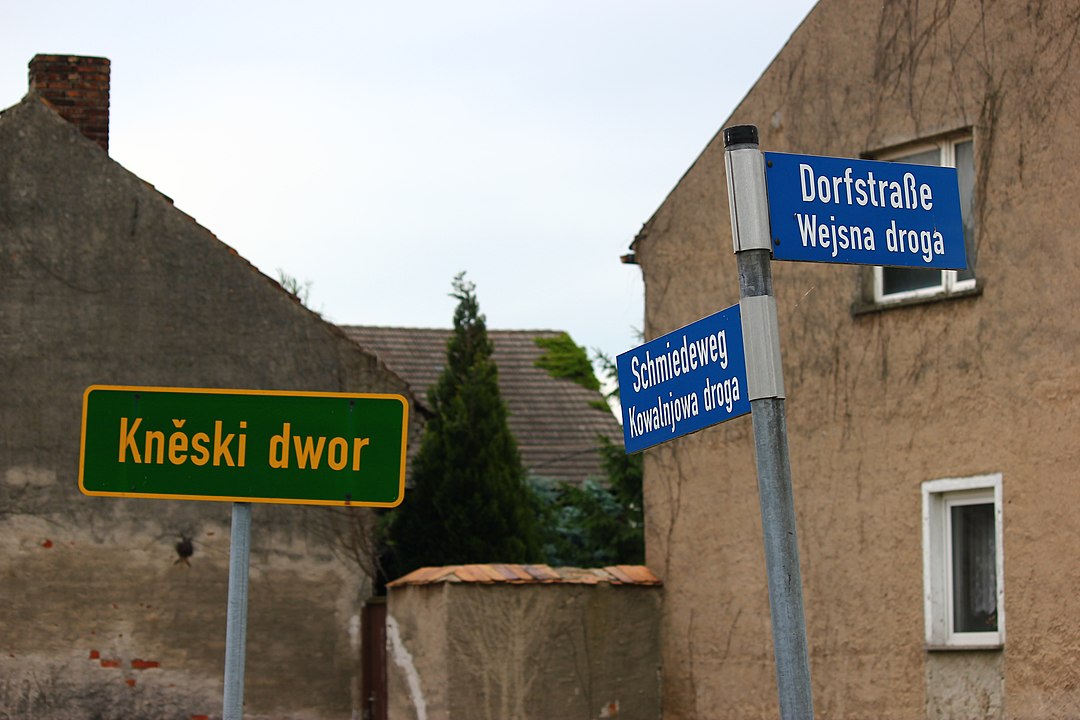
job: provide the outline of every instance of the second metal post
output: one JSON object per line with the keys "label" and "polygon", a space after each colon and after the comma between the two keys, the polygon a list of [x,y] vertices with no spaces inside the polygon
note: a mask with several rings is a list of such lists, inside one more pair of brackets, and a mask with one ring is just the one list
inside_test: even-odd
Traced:
{"label": "second metal post", "polygon": [[771,275],[771,243],[762,157],[759,150],[756,126],[737,126],[724,130],[729,199],[740,286],[740,304],[746,353],[748,396],[751,405],[778,690],[781,719],[806,720],[814,718],[790,464],[788,450],[784,393],[776,308]]}
{"label": "second metal post", "polygon": [[242,720],[243,708],[249,575],[251,526],[251,503],[235,502],[232,507],[232,516],[226,638],[223,709],[223,720]]}

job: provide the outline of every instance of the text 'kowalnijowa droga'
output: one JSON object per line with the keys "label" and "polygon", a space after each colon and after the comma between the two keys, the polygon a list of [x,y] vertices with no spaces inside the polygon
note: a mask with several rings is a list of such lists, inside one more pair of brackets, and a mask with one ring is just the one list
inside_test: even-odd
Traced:
{"label": "text 'kowalnijowa droga'", "polygon": [[748,412],[749,408],[745,393],[745,368],[738,306],[734,306],[622,354],[617,358],[624,425],[624,437],[631,452]]}

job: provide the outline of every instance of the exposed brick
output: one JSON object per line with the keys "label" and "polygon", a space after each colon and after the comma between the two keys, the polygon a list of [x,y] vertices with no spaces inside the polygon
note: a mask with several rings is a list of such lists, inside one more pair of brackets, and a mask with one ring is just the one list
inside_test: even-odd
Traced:
{"label": "exposed brick", "polygon": [[100,659],[100,666],[104,668],[121,668],[121,661],[118,659]]}
{"label": "exposed brick", "polygon": [[100,659],[100,652],[92,648],[89,652],[89,659],[94,660]]}
{"label": "exposed brick", "polygon": [[[108,121],[110,69],[110,61],[106,58],[75,56],[42,55],[38,54],[29,62],[29,86],[31,91],[43,99],[66,120],[76,126],[82,134],[95,142],[108,152]],[[85,109],[93,114],[80,112]]]}
{"label": "exposed brick", "polygon": [[139,659],[133,659],[131,662],[131,668],[138,670],[143,670],[157,668],[161,667],[159,661],[147,661]]}

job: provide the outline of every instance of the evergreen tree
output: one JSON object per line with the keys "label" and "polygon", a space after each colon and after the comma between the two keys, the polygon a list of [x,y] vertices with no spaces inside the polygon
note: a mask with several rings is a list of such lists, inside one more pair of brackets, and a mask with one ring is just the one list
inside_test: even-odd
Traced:
{"label": "evergreen tree", "polygon": [[535,505],[514,437],[508,427],[506,406],[501,398],[484,316],[480,313],[474,286],[460,274],[454,279],[452,296],[459,300],[454,315],[454,331],[448,343],[446,365],[436,384],[429,391],[429,403],[434,416],[427,422],[413,467],[412,486],[400,507],[389,517],[387,572],[392,579],[421,566],[495,562],[535,562],[540,560],[539,532],[536,524]]}
{"label": "evergreen tree", "polygon": [[[602,478],[589,478],[580,486],[563,483],[557,486],[537,480],[535,490],[540,506],[544,549],[549,563],[558,565],[597,566],[616,564],[639,564],[644,562],[643,489],[642,454],[625,454],[622,445],[600,435],[598,448],[604,472]],[[539,364],[554,375],[556,371],[590,389],[600,388],[584,349],[576,346],[568,336],[564,340],[544,346],[548,352]],[[614,386],[607,396],[618,397],[617,374],[614,362],[597,351],[597,362]],[[612,412],[606,403],[601,403],[604,412]]]}

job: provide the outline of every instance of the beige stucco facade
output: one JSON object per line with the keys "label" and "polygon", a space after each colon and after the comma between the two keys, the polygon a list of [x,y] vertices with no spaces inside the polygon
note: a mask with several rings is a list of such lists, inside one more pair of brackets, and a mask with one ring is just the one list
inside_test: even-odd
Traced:
{"label": "beige stucco facade", "polygon": [[[876,155],[924,140],[969,133],[974,137],[976,292],[938,301],[866,312],[867,270],[851,266],[774,263],[793,477],[815,704],[819,718],[1056,717],[1080,716],[1080,568],[1074,552],[1080,541],[1080,366],[1075,359],[1080,342],[1080,247],[1075,236],[1080,220],[1077,119],[1080,115],[1079,14],[1074,3],[885,2],[822,0],[724,125],[757,124],[763,150],[849,157]],[[645,451],[647,562],[666,583],[662,614],[663,710],[665,719],[776,717],[777,703],[750,418],[742,418]],[[926,649],[921,488],[926,480],[1001,475],[1003,528],[1005,639],[1000,650],[948,651]],[[731,244],[722,136],[716,136],[647,223],[633,246],[646,287],[645,336],[654,337],[738,302],[738,278]]]}

